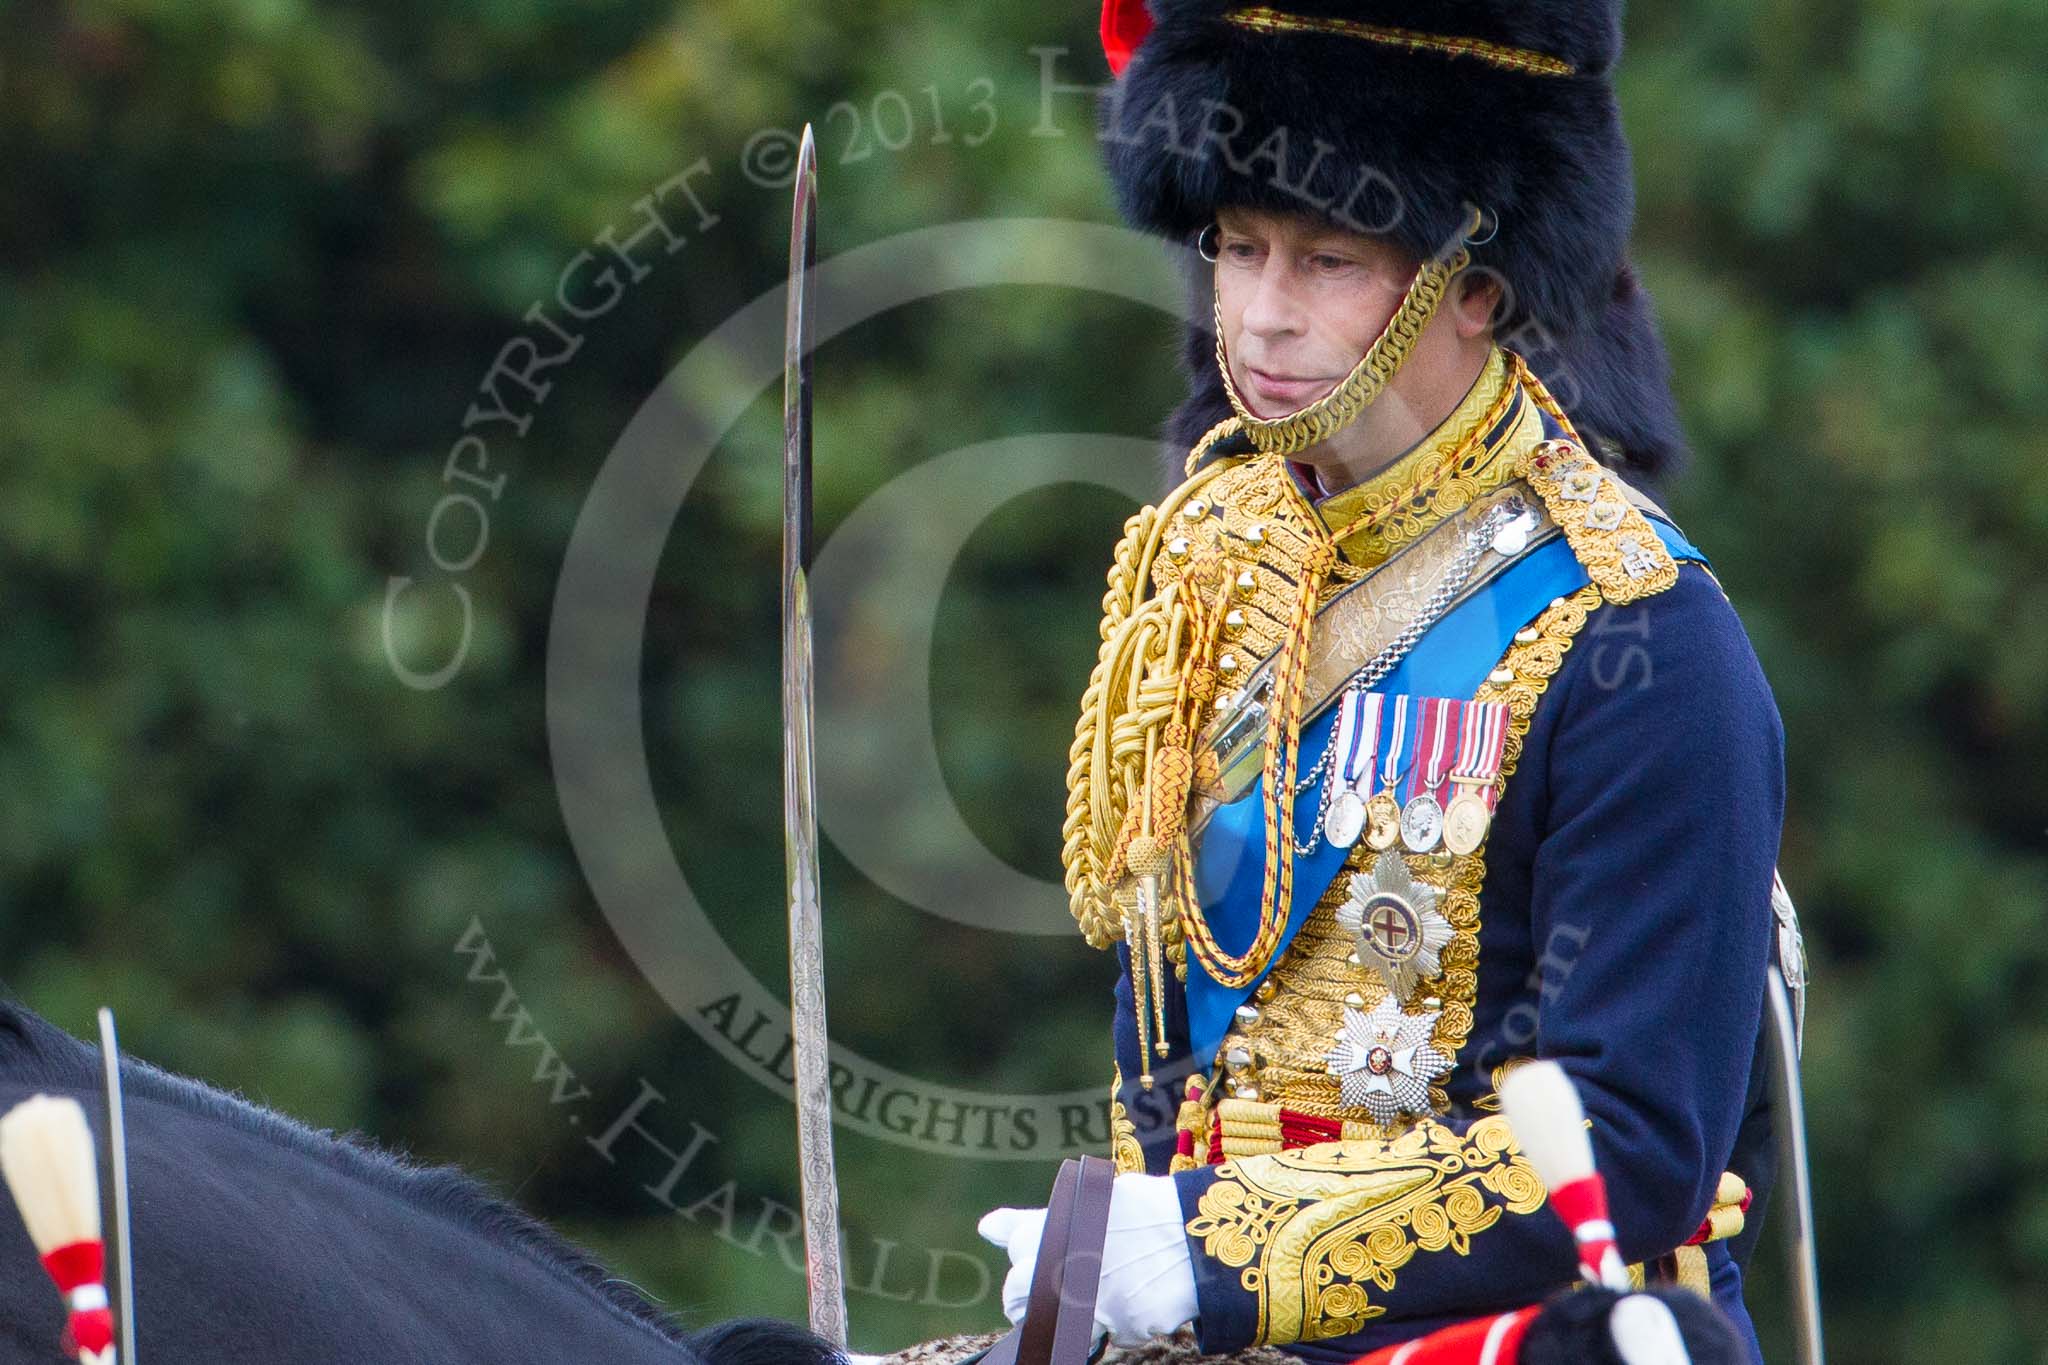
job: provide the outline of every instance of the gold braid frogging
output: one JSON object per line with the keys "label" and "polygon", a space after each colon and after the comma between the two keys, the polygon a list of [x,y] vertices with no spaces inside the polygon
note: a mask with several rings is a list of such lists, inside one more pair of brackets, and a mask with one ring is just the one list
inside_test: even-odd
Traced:
{"label": "gold braid frogging", "polygon": [[[1107,578],[1097,662],[1084,694],[1069,758],[1067,810],[1062,828],[1064,881],[1074,916],[1090,946],[1105,948],[1125,937],[1124,915],[1114,902],[1114,891],[1135,834],[1126,819],[1141,807],[1148,760],[1155,755],[1160,731],[1175,718],[1184,686],[1180,667],[1189,613],[1176,591],[1140,600],[1176,509],[1235,461],[1220,461],[1175,490],[1157,506],[1145,506],[1128,519]],[[1192,462],[1234,428],[1227,420],[1208,431],[1189,457]],[[1169,922],[1161,928],[1168,941],[1178,940],[1178,928]]]}
{"label": "gold braid frogging", "polygon": [[[1070,751],[1069,796],[1062,852],[1071,907],[1090,944],[1104,948],[1120,937],[1131,943],[1130,966],[1143,1089],[1151,1089],[1150,1057],[1167,1055],[1164,976],[1167,941],[1180,942],[1181,918],[1162,909],[1160,888],[1177,852],[1185,859],[1186,801],[1197,770],[1191,744],[1195,711],[1216,695],[1216,645],[1226,617],[1231,586],[1219,562],[1209,561],[1169,576],[1156,595],[1144,597],[1171,513],[1200,506],[1194,494],[1235,463],[1230,461],[1188,481],[1156,507],[1143,508],[1128,521],[1108,581],[1101,632],[1103,640]],[[1204,440],[1221,439],[1221,425]]]}

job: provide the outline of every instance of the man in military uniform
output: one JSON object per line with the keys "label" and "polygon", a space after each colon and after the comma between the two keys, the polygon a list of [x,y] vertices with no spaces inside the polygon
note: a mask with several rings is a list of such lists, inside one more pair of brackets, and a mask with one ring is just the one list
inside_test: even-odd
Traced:
{"label": "man in military uniform", "polygon": [[[1500,1078],[1524,1058],[1556,1059],[1580,1089],[1624,1258],[1712,1297],[1757,1355],[1741,1296],[1743,1210],[1768,1187],[1761,1032],[1783,798],[1783,730],[1746,635],[1702,554],[1644,492],[1681,451],[1660,341],[1625,256],[1633,194],[1609,74],[1620,44],[1614,0],[1293,0],[1275,8],[1190,0],[1109,0],[1102,138],[1121,209],[1134,226],[1198,248],[1200,309],[1187,343],[1194,390],[1169,424],[1184,481],[1130,520],[1110,573],[1100,653],[1073,748],[1065,858],[1074,911],[1090,943],[1117,951],[1113,1149],[1119,1167],[1098,1318],[1121,1341],[1192,1323],[1207,1351],[1270,1343],[1332,1363],[1482,1313],[1534,1302],[1575,1279],[1574,1247],[1497,1109]],[[1004,1209],[982,1224],[1014,1260],[1005,1306],[1022,1306],[1039,1215]]]}

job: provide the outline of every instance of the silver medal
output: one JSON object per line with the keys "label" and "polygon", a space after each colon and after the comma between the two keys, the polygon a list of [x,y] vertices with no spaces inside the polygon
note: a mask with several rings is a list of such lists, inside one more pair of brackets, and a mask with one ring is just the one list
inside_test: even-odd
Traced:
{"label": "silver medal", "polygon": [[1441,836],[1443,825],[1443,809],[1435,798],[1425,793],[1413,797],[1401,811],[1400,826],[1402,842],[1409,851],[1419,854],[1428,852],[1435,847]]}
{"label": "silver medal", "polygon": [[1332,845],[1341,848],[1349,848],[1357,841],[1364,827],[1366,816],[1365,802],[1353,788],[1346,786],[1333,798],[1324,825],[1325,836]]}

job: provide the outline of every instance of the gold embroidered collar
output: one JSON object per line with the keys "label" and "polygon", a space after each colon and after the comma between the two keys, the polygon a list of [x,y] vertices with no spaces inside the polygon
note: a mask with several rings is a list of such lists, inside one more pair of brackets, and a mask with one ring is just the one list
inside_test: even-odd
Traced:
{"label": "gold embroidered collar", "polygon": [[1367,570],[1381,564],[1396,550],[1513,476],[1514,454],[1540,437],[1540,417],[1523,392],[1520,361],[1496,346],[1471,389],[1451,414],[1431,433],[1389,467],[1365,482],[1316,501],[1316,511],[1348,563]]}

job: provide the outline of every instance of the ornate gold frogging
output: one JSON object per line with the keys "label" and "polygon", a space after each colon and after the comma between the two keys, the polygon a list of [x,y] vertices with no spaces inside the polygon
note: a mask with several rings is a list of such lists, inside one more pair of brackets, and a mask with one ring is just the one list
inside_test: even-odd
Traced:
{"label": "ornate gold frogging", "polygon": [[1120,1098],[1123,1084],[1119,1066],[1114,1066],[1110,1096],[1111,1155],[1116,1173],[1145,1171],[1145,1158],[1136,1134],[1136,1128]]}
{"label": "ornate gold frogging", "polygon": [[1318,1144],[1301,1150],[1225,1161],[1186,1228],[1210,1256],[1240,1271],[1240,1284],[1258,1297],[1255,1342],[1284,1343],[1348,1335],[1387,1311],[1371,1295],[1394,1288],[1395,1272],[1422,1250],[1468,1255],[1472,1236],[1494,1225],[1504,1212],[1527,1214],[1541,1207],[1547,1192],[1515,1145],[1505,1117],[1479,1119],[1463,1136],[1431,1120],[1388,1142],[1368,1140]]}
{"label": "ornate gold frogging", "polygon": [[1146,506],[1128,519],[1106,580],[1097,664],[1085,692],[1069,758],[1067,814],[1063,830],[1063,862],[1072,911],[1089,945],[1103,949],[1124,937],[1123,916],[1114,899],[1112,867],[1121,851],[1117,842],[1127,814],[1144,788],[1149,750],[1178,707],[1180,632],[1185,630],[1186,609],[1149,591],[1153,566],[1179,532],[1179,511],[1228,466],[1215,466],[1197,473],[1156,506]]}

